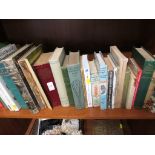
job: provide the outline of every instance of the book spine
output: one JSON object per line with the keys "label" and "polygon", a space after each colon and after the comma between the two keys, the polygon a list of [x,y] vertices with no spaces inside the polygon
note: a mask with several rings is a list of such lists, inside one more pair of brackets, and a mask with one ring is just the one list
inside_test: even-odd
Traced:
{"label": "book spine", "polygon": [[67,67],[70,81],[73,94],[75,105],[76,108],[81,109],[85,107],[84,100],[84,95],[82,85],[82,80],[80,70],[80,65],[78,64],[76,65],[72,65]]}
{"label": "book spine", "polygon": [[136,79],[132,76],[132,72],[130,75],[130,78],[128,90],[126,104],[126,109],[131,109],[132,107],[132,102],[134,95],[135,87],[135,83]]}
{"label": "book spine", "polygon": [[112,108],[112,100],[113,86],[113,76],[114,72],[112,71],[108,71],[108,91],[107,96],[108,94],[107,99],[107,108]]}
{"label": "book spine", "polygon": [[50,60],[50,64],[53,75],[56,85],[58,92],[60,98],[61,104],[63,107],[68,107],[69,105],[69,100],[68,98],[66,89],[62,73],[60,63],[58,62],[51,62]]}
{"label": "book spine", "polygon": [[139,70],[138,74],[136,78],[135,87],[134,96],[132,102],[132,108],[134,108],[134,105],[137,93],[140,81],[142,74],[142,70]]}
{"label": "book spine", "polygon": [[98,75],[94,74],[91,74],[90,77],[91,81],[91,85],[92,89],[91,88],[92,92],[92,97],[93,107],[99,107],[100,105],[100,92],[99,79]]}
{"label": "book spine", "polygon": [[36,113],[39,112],[39,108],[36,106],[39,106],[35,104],[25,84],[21,76],[21,74],[20,74],[15,62],[12,60],[10,60],[6,61],[8,60],[5,61],[4,59],[3,63],[9,75],[12,79],[14,83],[20,92],[27,106],[32,113]]}
{"label": "book spine", "polygon": [[104,66],[100,66],[99,74],[100,80],[100,85],[101,99],[101,105],[100,105],[102,110],[108,109],[107,108],[107,97],[108,83],[108,75],[107,66],[106,65]]}
{"label": "book spine", "polygon": [[0,60],[4,59],[4,58],[13,53],[17,50],[16,45],[14,44],[9,44],[9,45],[4,47],[0,49]]}
{"label": "book spine", "polygon": [[64,80],[65,85],[67,89],[66,88],[69,101],[70,105],[71,106],[75,106],[74,99],[73,98],[73,94],[71,88],[69,77],[67,68],[62,68],[62,72]]}
{"label": "book spine", "polygon": [[28,108],[19,90],[13,81],[9,73],[7,68],[5,68],[5,66],[2,61],[0,64],[0,74],[5,82],[7,87],[8,87],[16,99],[17,101],[21,106],[21,108],[26,109]]}
{"label": "book spine", "polygon": [[3,109],[4,107],[4,102],[1,98],[0,96],[0,109]]}
{"label": "book spine", "polygon": [[86,95],[88,107],[92,107],[93,106],[92,101],[91,89],[90,76],[90,71],[88,67],[83,67],[84,73],[84,80],[86,91]]}
{"label": "book spine", "polygon": [[49,64],[42,64],[44,65],[34,66],[33,66],[37,76],[40,83],[43,88],[43,89],[46,94],[51,105],[49,106],[47,107],[51,109],[51,106],[53,106],[53,107],[61,105],[60,99],[58,94],[56,86],[52,72]]}
{"label": "book spine", "polygon": [[15,99],[15,98],[8,88],[7,87],[2,77],[0,75],[0,88],[1,92],[0,90],[0,95],[2,99],[3,100],[10,111],[19,111],[21,107]]}
{"label": "book spine", "polygon": [[36,80],[34,79],[32,74],[30,70],[29,71],[29,66],[27,65],[28,61],[27,63],[24,59],[23,61],[19,61],[19,64],[22,70],[25,77],[28,82],[31,89],[34,94],[37,101],[41,109],[45,108],[44,100],[40,92],[38,86],[37,88]]}

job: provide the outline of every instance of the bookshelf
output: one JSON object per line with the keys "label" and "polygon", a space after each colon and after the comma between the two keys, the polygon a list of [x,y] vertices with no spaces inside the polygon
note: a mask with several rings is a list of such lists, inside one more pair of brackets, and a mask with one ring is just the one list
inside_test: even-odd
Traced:
{"label": "bookshelf", "polygon": [[8,110],[6,110],[0,111],[0,118],[45,118],[60,119],[64,118],[69,119],[108,119],[155,119],[155,114],[154,114],[143,109],[141,110],[128,110],[124,109],[104,110],[105,111],[98,109],[100,108],[89,108],[80,110],[73,108],[75,107],[69,107],[65,108],[58,106],[60,107],[57,107],[52,110],[45,109],[36,114],[32,114],[30,111],[26,110],[21,110],[18,112],[11,112]]}
{"label": "bookshelf", "polygon": [[[52,50],[57,46],[64,46],[68,52],[70,50],[75,51],[80,48],[81,53],[88,53],[91,60],[93,51],[98,50],[105,51],[109,52],[109,46],[115,44],[119,47],[121,51],[130,51],[133,46],[140,46],[142,45],[153,53],[155,52],[154,44],[155,40],[154,35],[155,21],[151,20],[0,20],[0,40],[22,44],[30,42],[39,43],[44,43],[46,51]],[[5,110],[0,111],[0,118],[50,118],[57,119],[66,118],[89,119],[155,119],[155,115],[145,110],[131,110],[121,109],[107,110],[103,111],[98,108],[93,108],[78,110],[72,107],[65,108],[61,107],[55,107],[52,111],[47,109],[42,110],[37,114],[33,114],[27,110],[22,110],[18,112],[12,112]],[[125,52],[126,56],[130,57],[131,53],[129,52]]]}

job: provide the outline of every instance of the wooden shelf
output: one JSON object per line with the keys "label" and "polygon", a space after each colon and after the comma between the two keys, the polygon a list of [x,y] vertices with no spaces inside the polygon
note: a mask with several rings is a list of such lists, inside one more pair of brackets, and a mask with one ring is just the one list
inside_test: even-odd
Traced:
{"label": "wooden shelf", "polygon": [[80,110],[76,109],[73,107],[69,107],[65,108],[61,107],[57,107],[52,110],[45,109],[40,111],[38,114],[32,114],[30,111],[26,110],[21,110],[18,112],[11,112],[7,110],[0,111],[0,118],[45,118],[60,119],[64,118],[69,119],[75,119],[73,118],[82,119],[155,119],[155,114],[154,114],[143,109],[144,110],[132,110],[120,109],[116,109],[110,110],[112,109],[105,110],[101,110],[98,108],[89,108]]}

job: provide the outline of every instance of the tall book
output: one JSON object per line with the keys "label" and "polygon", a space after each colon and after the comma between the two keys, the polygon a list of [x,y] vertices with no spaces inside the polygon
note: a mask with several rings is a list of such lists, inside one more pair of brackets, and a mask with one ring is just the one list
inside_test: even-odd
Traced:
{"label": "tall book", "polygon": [[7,87],[2,77],[0,75],[0,88],[1,92],[0,90],[0,95],[2,99],[6,105],[9,110],[12,111],[19,111],[21,107],[18,103],[14,96],[13,95]]}
{"label": "tall book", "polygon": [[[7,78],[4,77],[4,81],[5,81],[8,87],[14,93],[16,93],[15,95],[17,96],[19,103],[20,104],[22,108],[27,108],[27,107],[33,112],[31,113],[35,113],[39,112],[37,105],[37,102],[33,101],[33,100],[29,91],[26,85],[22,76],[22,74],[19,67],[17,62],[20,57],[27,51],[32,47],[32,44],[26,44],[14,53],[12,54],[8,57],[2,60],[1,61],[1,66],[2,64],[4,68],[0,72],[2,71],[3,76],[6,76]],[[21,97],[20,99],[19,97],[19,92]],[[14,89],[17,88],[16,90]],[[17,93],[18,92],[18,95]]]}
{"label": "tall book", "polygon": [[35,73],[32,67],[32,66],[38,58],[42,52],[42,46],[40,43],[40,45],[32,47],[31,49],[27,51],[28,52],[24,54],[18,61],[19,64],[26,79],[29,85],[29,86],[34,94],[35,97],[41,109],[45,108],[47,104],[48,107],[50,107],[50,104],[43,90]]}
{"label": "tall book", "polygon": [[104,60],[107,66],[108,70],[108,86],[107,101],[107,108],[112,108],[112,101],[113,87],[113,82],[114,72],[113,67],[111,63],[107,57],[105,57]]}
{"label": "tall book", "polygon": [[115,97],[117,93],[116,92],[116,88],[118,84],[118,75],[119,67],[116,63],[115,61],[111,56],[111,54],[108,54],[107,57],[111,63],[113,67],[114,74],[113,75],[113,83],[112,98],[112,109],[116,108],[115,107],[115,103],[116,105],[115,101]]}
{"label": "tall book", "polygon": [[68,98],[66,89],[65,84],[63,77],[62,71],[61,68],[62,65],[65,57],[65,51],[63,47],[62,48],[58,48],[58,46],[54,51],[53,55],[49,61],[50,65],[53,75],[56,85],[58,92],[60,98],[61,104],[63,107],[68,107],[69,105],[69,100]]}
{"label": "tall book", "polygon": [[87,107],[92,107],[93,106],[92,101],[91,87],[90,76],[90,70],[89,66],[88,59],[87,55],[82,55],[82,62],[81,66],[83,69],[84,77],[84,81],[86,92]]}
{"label": "tall book", "polygon": [[84,94],[82,84],[82,80],[80,66],[80,56],[79,52],[70,52],[69,55],[69,62],[67,67],[70,81],[71,86],[73,94],[74,101],[75,103],[75,107],[79,109],[81,109],[85,107],[84,98]]}
{"label": "tall book", "polygon": [[47,97],[50,102],[51,106],[50,108],[53,107],[61,105],[60,99],[58,93],[55,82],[52,71],[50,67],[49,61],[51,58],[53,54],[53,52],[49,52],[47,53],[42,53],[35,63],[33,65],[34,70],[38,78],[40,83],[43,88],[44,92],[46,93]]}
{"label": "tall book", "polygon": [[133,72],[132,68],[129,67],[130,73],[130,78],[128,88],[127,94],[126,105],[125,104],[126,109],[131,109],[132,107],[132,103],[134,96],[134,94],[136,86],[135,85],[136,81],[136,77],[134,73]]}
{"label": "tall book", "polygon": [[66,88],[67,93],[69,101],[70,106],[75,106],[73,95],[72,91],[69,77],[68,73],[67,66],[69,62],[69,55],[66,55],[65,58],[64,62],[61,68],[62,70],[63,77]]}
{"label": "tall book", "polygon": [[126,108],[126,103],[128,92],[129,83],[130,79],[131,72],[129,67],[128,65],[126,70],[124,83],[123,93],[122,104],[122,108]]}
{"label": "tall book", "polygon": [[99,107],[100,105],[100,86],[99,77],[96,66],[94,60],[93,61],[89,61],[90,71],[90,77],[91,85],[92,95],[92,99],[93,107]]}
{"label": "tall book", "polygon": [[102,53],[100,52],[98,53],[94,52],[95,60],[95,64],[96,64],[99,76],[100,84],[100,89],[101,97],[100,95],[101,100],[100,107],[102,110],[107,109],[107,100],[108,84],[108,73],[107,66],[104,61],[103,58]]}
{"label": "tall book", "polygon": [[17,50],[17,48],[15,44],[9,44],[1,48],[0,49],[0,60],[1,60],[13,53]]}
{"label": "tall book", "polygon": [[139,86],[139,84],[142,74],[142,70],[133,58],[130,58],[128,63],[130,68],[131,68],[133,72],[136,77],[135,84],[134,82],[135,87],[134,96],[133,95],[132,105],[132,109],[134,106],[135,100],[137,95],[137,91]]}
{"label": "tall book", "polygon": [[155,60],[153,56],[147,51],[143,48],[133,48],[133,57],[142,70],[142,74],[139,85],[137,92],[137,93],[134,105],[135,108],[142,108],[144,103],[145,97],[150,83],[152,78],[153,73],[155,69]]}
{"label": "tall book", "polygon": [[110,46],[110,51],[111,55],[113,58],[117,63],[119,67],[118,76],[118,84],[116,88],[117,89],[116,92],[117,93],[115,99],[116,101],[115,108],[121,108],[122,104],[123,91],[124,83],[126,69],[128,60],[121,52],[116,46]]}

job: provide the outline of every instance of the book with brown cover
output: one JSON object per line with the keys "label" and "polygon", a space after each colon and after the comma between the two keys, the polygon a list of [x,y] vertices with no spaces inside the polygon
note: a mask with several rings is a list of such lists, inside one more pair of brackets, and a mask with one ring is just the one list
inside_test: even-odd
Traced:
{"label": "book with brown cover", "polygon": [[60,99],[58,93],[55,82],[52,71],[51,70],[50,64],[49,63],[49,59],[52,57],[53,53],[54,52],[50,52],[46,53],[42,53],[38,59],[34,64],[33,67],[38,78],[40,83],[43,88],[43,89],[45,92],[49,101],[50,101],[51,106],[53,107],[61,105]]}

